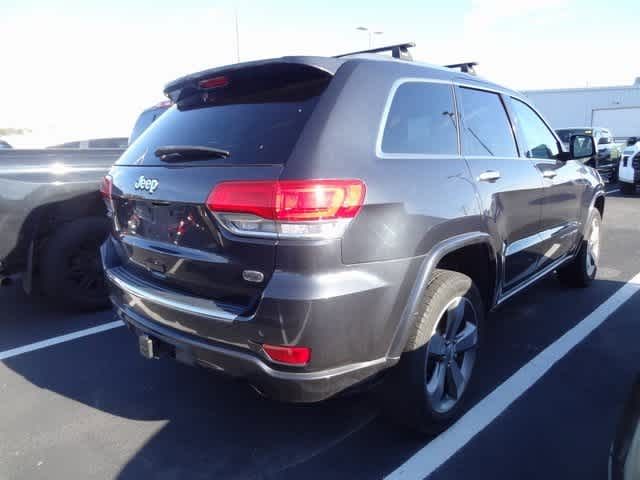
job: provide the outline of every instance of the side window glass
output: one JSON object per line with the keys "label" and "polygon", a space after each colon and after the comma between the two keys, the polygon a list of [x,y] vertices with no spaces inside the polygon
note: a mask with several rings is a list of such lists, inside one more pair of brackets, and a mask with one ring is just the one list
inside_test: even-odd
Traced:
{"label": "side window glass", "polygon": [[458,155],[456,122],[454,112],[452,87],[446,84],[419,82],[408,82],[400,85],[396,91],[387,117],[381,145],[382,153],[399,154],[447,154]]}
{"label": "side window glass", "polygon": [[460,92],[460,101],[462,116],[462,143],[464,155],[476,156],[517,157],[517,152],[515,142],[508,117],[500,96],[494,93],[461,87],[458,91]]}
{"label": "side window glass", "polygon": [[526,104],[514,98],[512,104],[514,113],[517,119],[518,127],[525,144],[525,155],[529,158],[547,158],[551,159],[556,158],[559,153],[558,145],[554,136],[538,115]]}

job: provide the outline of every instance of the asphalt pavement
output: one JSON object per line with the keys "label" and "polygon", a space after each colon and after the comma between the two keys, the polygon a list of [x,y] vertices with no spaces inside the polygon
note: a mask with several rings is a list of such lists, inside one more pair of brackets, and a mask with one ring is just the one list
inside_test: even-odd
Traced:
{"label": "asphalt pavement", "polygon": [[[12,354],[0,362],[0,479],[101,478],[208,478],[342,478],[423,477],[422,458],[447,454],[429,478],[440,479],[568,479],[606,479],[607,453],[622,405],[640,365],[640,294],[635,294],[604,318],[603,323],[519,395],[466,442],[454,435],[433,439],[405,431],[384,420],[372,395],[360,394],[313,405],[285,405],[262,399],[246,385],[168,360],[148,361],[138,356],[135,338],[122,326],[48,346],[47,340],[112,322],[112,311],[72,316],[24,296],[17,284],[0,290],[0,354],[42,341],[28,353]],[[571,332],[640,272],[640,197],[623,197],[616,192],[608,197],[605,211],[601,266],[597,280],[589,289],[566,289],[552,276],[507,303],[489,317],[479,366],[465,404],[470,418],[480,415],[479,404],[522,369],[530,367],[567,332]],[[446,443],[449,450],[429,447]]]}

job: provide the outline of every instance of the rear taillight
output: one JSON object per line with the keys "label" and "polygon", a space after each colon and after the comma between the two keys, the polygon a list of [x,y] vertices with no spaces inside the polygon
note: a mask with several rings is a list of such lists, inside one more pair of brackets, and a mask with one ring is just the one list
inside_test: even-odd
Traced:
{"label": "rear taillight", "polygon": [[282,181],[238,181],[224,182],[216,186],[207,199],[207,206],[227,229],[238,235],[289,238],[340,238],[351,220],[359,213],[364,201],[366,188],[362,180],[284,180]]}
{"label": "rear taillight", "polygon": [[100,187],[100,192],[104,200],[111,200],[112,196],[112,186],[113,188],[112,177],[109,175],[107,175],[102,179]]}
{"label": "rear taillight", "polygon": [[275,362],[289,365],[302,366],[308,364],[311,358],[311,349],[307,347],[294,347],[270,345],[264,344],[263,349],[268,358]]}
{"label": "rear taillight", "polygon": [[164,100],[152,106],[154,107],[151,108],[168,108],[172,106],[173,104],[174,103],[170,100]]}
{"label": "rear taillight", "polygon": [[113,181],[111,175],[106,175],[101,182],[100,188],[100,192],[106,207],[108,217],[114,218],[114,207],[112,189],[113,191]]}

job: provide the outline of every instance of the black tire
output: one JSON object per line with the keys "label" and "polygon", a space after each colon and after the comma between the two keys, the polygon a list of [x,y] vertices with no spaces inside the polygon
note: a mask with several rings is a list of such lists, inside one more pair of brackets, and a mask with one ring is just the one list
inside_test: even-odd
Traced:
{"label": "black tire", "polygon": [[636,189],[635,184],[633,184],[625,182],[619,182],[621,192],[625,195],[630,195],[634,194]]}
{"label": "black tire", "polygon": [[590,245],[589,241],[594,227],[594,221],[597,222],[598,232],[600,237],[602,219],[600,213],[597,209],[593,209],[589,216],[584,237],[581,243],[579,252],[575,258],[568,264],[557,271],[559,279],[565,284],[574,287],[584,288],[590,285],[596,277],[598,266],[600,239],[598,237],[598,252],[595,261],[594,268],[590,270],[588,258],[590,254]]}
{"label": "black tire", "polygon": [[[484,308],[482,298],[477,288],[468,276],[454,271],[436,269],[424,293],[418,315],[418,319],[399,364],[392,369],[382,386],[381,395],[385,414],[393,420],[406,426],[424,433],[435,434],[447,428],[460,415],[461,400],[467,389],[475,363],[479,337],[484,319]],[[459,393],[452,382],[449,370],[453,361],[459,366],[459,357],[448,352],[436,357],[432,349],[441,349],[434,344],[442,345],[442,341],[435,342],[437,337],[444,337],[445,333],[440,327],[449,320],[447,307],[456,299],[460,299],[458,304],[464,303],[461,335],[468,327],[467,315],[471,312],[475,315],[475,345],[473,349],[473,363],[470,370],[465,367],[467,351],[457,371],[466,371],[465,384]],[[439,363],[444,365],[443,403],[434,402],[434,394],[429,392],[429,385],[433,385]],[[449,395],[452,389],[457,395]]]}
{"label": "black tire", "polygon": [[98,217],[84,217],[62,225],[48,240],[41,254],[40,261],[40,280],[43,293],[52,301],[68,310],[77,311],[89,311],[103,309],[110,306],[107,288],[100,259],[99,248],[107,236],[109,229],[109,219]]}

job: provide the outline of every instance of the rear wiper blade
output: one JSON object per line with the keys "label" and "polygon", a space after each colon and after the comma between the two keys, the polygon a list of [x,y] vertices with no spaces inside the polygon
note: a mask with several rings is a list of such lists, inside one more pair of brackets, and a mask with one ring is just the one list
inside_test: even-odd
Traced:
{"label": "rear wiper blade", "polygon": [[230,151],[213,147],[185,145],[169,145],[160,147],[155,150],[155,155],[163,161],[169,162],[180,161],[186,161],[204,159],[213,157],[220,158],[227,158],[231,155]]}

